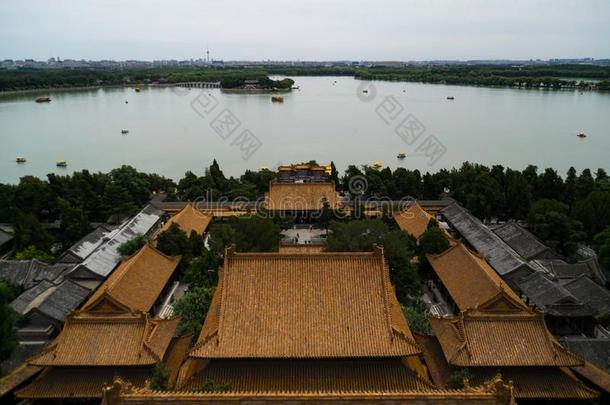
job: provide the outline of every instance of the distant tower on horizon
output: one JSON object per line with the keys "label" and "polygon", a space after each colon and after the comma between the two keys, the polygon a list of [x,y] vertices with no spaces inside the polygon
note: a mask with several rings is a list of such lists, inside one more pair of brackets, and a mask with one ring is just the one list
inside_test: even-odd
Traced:
{"label": "distant tower on horizon", "polygon": [[209,64],[210,61],[210,56],[209,47],[207,47],[206,50],[207,59],[206,59]]}

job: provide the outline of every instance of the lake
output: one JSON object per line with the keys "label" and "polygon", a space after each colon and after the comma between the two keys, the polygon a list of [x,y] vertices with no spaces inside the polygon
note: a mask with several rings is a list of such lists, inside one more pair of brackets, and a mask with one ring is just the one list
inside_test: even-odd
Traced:
{"label": "lake", "polygon": [[[31,93],[0,97],[0,182],[17,182],[22,175],[44,176],[51,172],[67,174],[76,170],[107,171],[125,164],[178,179],[189,169],[200,175],[215,157],[226,175],[240,175],[244,170],[312,160],[327,164],[332,159],[341,171],[349,164],[361,165],[379,161],[384,165],[431,171],[458,166],[465,160],[491,165],[496,163],[522,170],[527,164],[557,168],[563,176],[570,166],[609,169],[610,135],[610,94],[590,92],[504,89],[394,82],[362,82],[349,77],[295,77],[299,89],[283,95],[284,103],[271,102],[271,94],[227,94],[218,89],[187,89],[167,87],[143,87],[140,93],[131,88],[117,88]],[[50,95],[53,102],[40,104],[33,101],[39,94]],[[68,162],[68,168],[57,168],[54,163],[62,158]],[[25,156],[28,163],[16,164],[16,156]],[[408,157],[401,161],[395,156],[403,150]],[[588,134],[586,140],[575,137],[580,131]]]}

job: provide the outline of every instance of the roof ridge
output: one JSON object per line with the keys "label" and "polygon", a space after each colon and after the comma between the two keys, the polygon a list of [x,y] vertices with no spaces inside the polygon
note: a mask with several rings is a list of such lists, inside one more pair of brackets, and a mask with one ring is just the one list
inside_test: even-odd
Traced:
{"label": "roof ridge", "polygon": [[378,262],[378,268],[380,272],[380,277],[383,300],[384,311],[386,318],[388,326],[388,331],[390,335],[390,340],[392,341],[394,336],[393,331],[393,326],[391,313],[390,308],[388,287],[390,282],[389,277],[389,272],[386,272],[386,265],[383,254],[383,247],[375,245],[373,254],[377,256]]}
{"label": "roof ridge", "polygon": [[219,313],[218,318],[217,332],[219,343],[221,340],[221,334],[224,317],[224,313],[226,309],[226,305],[224,305],[229,275],[230,262],[235,254],[236,246],[234,243],[225,249],[223,268],[219,271],[223,272],[221,280],[221,291],[220,300],[218,312]]}
{"label": "roof ridge", "polygon": [[445,255],[446,254],[461,246],[463,245],[462,243],[458,241],[459,242],[452,246],[451,246],[442,252],[433,254],[429,253],[430,254],[426,254],[427,257],[435,259]]}
{"label": "roof ridge", "polygon": [[[156,328],[156,324],[153,323],[149,318],[148,314],[144,314],[145,318],[144,328],[142,328],[142,334],[140,340],[140,349],[138,352],[138,357],[141,358],[142,356],[142,352],[147,352],[155,361],[160,361],[159,357],[154,351],[148,344],[148,340],[154,331],[154,328]],[[150,326],[153,328],[149,330]]]}
{"label": "roof ridge", "polygon": [[[303,258],[303,254],[284,253],[280,253],[276,251],[274,252],[235,252],[231,254],[235,259],[253,257],[271,257],[286,258],[293,257],[301,259]],[[312,252],[307,254],[308,257],[318,257],[341,256],[353,256],[374,257],[376,253],[374,251],[354,252],[347,252],[343,251],[341,252],[324,251],[320,252]],[[307,247],[314,246],[321,246],[314,244],[312,245],[302,245]]]}

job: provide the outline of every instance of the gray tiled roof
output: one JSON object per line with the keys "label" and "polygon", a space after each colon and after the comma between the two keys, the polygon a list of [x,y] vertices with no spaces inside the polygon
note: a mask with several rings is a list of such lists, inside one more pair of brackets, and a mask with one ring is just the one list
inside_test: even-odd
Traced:
{"label": "gray tiled roof", "polygon": [[62,256],[59,260],[61,262],[63,258],[69,255],[72,256],[79,261],[85,260],[90,255],[112,235],[115,228],[104,225],[100,225],[84,237],[69,248]]}
{"label": "gray tiled roof", "polygon": [[521,280],[520,287],[523,292],[530,300],[529,304],[532,304],[541,309],[548,314],[558,316],[593,316],[595,312],[587,305],[562,285],[552,280],[542,272],[538,271]]}
{"label": "gray tiled roof", "polygon": [[581,276],[568,282],[562,286],[578,299],[585,303],[594,311],[596,315],[601,315],[610,312],[610,291],[604,287],[598,284],[585,275],[581,275]]}
{"label": "gray tiled roof", "polygon": [[14,311],[22,315],[25,315],[31,309],[35,299],[55,285],[51,281],[43,280],[34,286],[22,292],[18,297],[13,300],[10,304]]}
{"label": "gray tiled roof", "polygon": [[0,247],[1,247],[12,240],[13,240],[13,235],[4,231],[0,229]]}
{"label": "gray tiled roof", "polygon": [[513,249],[517,253],[522,257],[527,260],[538,257],[545,253],[553,257],[552,250],[541,242],[532,234],[530,232],[514,221],[509,221],[504,224],[494,229],[493,232],[497,235]]}
{"label": "gray tiled roof", "polygon": [[576,278],[582,275],[586,275],[602,284],[602,285],[606,283],[606,279],[604,273],[600,267],[596,258],[589,258],[576,263],[567,263],[562,260],[539,260],[540,263],[560,280],[568,280]]}
{"label": "gray tiled roof", "polygon": [[13,309],[20,314],[25,315],[35,310],[59,322],[63,323],[64,317],[71,311],[75,309],[88,297],[90,290],[70,280],[64,280],[57,284],[45,280],[39,283],[35,286],[25,291],[10,304]]}
{"label": "gray tiled roof", "polygon": [[70,271],[75,266],[68,264],[60,264],[50,265],[34,259],[32,260],[0,260],[0,277],[5,279],[16,285],[29,289],[42,280],[46,280],[50,281],[54,280]]}
{"label": "gray tiled roof", "polygon": [[11,283],[18,286],[22,286],[25,284],[31,264],[31,261],[27,260],[22,261],[8,260],[0,260],[0,278],[7,280]]}
{"label": "gray tiled roof", "polygon": [[504,276],[513,271],[523,267],[530,267],[519,256],[515,251],[498,236],[457,202],[453,203],[440,211],[450,225],[458,231],[462,237],[480,253],[484,256],[494,269],[502,276]]}
{"label": "gray tiled roof", "polygon": [[75,268],[75,273],[81,270],[87,270],[100,278],[106,278],[120,261],[122,256],[116,250],[121,244],[132,239],[138,235],[145,235],[157,224],[164,214],[164,211],[159,210],[150,205],[148,205],[134,217],[106,236],[103,243],[96,248],[84,261]]}
{"label": "gray tiled roof", "polygon": [[600,338],[572,337],[559,338],[559,342],[566,347],[573,353],[595,365],[610,372],[610,339]]}

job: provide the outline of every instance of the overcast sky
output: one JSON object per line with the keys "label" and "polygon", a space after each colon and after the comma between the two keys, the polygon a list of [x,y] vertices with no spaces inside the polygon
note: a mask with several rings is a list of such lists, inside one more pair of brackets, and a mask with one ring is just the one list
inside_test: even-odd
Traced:
{"label": "overcast sky", "polygon": [[207,45],[213,59],[234,60],[412,60],[447,59],[510,59],[590,57],[610,58],[610,0],[388,0],[367,1],[351,0],[173,0],[0,0],[0,59],[46,59],[50,57],[96,59],[186,59],[203,57]]}

